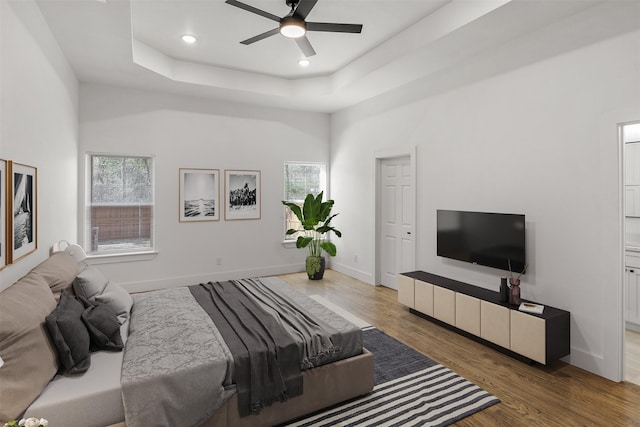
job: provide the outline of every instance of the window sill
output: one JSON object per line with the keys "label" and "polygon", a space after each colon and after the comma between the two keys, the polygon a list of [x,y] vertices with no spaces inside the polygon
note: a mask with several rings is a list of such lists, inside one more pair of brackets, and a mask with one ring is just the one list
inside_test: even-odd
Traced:
{"label": "window sill", "polygon": [[118,253],[93,255],[89,254],[84,262],[94,265],[127,262],[146,261],[154,259],[160,252],[155,251],[146,251],[144,252],[140,252]]}
{"label": "window sill", "polygon": [[296,240],[286,240],[282,242],[282,245],[286,248],[296,248]]}

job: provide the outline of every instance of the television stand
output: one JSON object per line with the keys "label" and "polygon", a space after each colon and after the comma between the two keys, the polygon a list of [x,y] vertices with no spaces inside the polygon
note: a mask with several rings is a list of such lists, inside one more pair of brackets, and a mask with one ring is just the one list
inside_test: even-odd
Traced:
{"label": "television stand", "polygon": [[525,362],[545,364],[570,354],[570,312],[545,305],[542,315],[519,311],[518,307],[500,301],[500,293],[422,271],[401,273],[398,277],[398,302],[409,307],[410,312]]}

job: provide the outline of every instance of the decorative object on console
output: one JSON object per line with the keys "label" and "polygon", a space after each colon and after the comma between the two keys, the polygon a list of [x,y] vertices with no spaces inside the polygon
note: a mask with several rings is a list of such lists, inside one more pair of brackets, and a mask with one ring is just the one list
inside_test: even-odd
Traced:
{"label": "decorative object on console", "polygon": [[520,283],[520,279],[510,278],[509,280],[510,284],[509,303],[512,305],[519,305],[521,302]]}
{"label": "decorative object on console", "polygon": [[7,168],[9,191],[7,225],[10,243],[7,248],[7,263],[15,262],[37,250],[37,168],[30,166],[8,161]]}
{"label": "decorative object on console", "polygon": [[189,169],[179,168],[179,222],[212,221],[220,220],[219,212],[220,208],[219,199],[219,169]]}
{"label": "decorative object on console", "polygon": [[509,280],[510,287],[511,287],[509,295],[509,303],[513,305],[520,305],[521,300],[520,277],[525,274],[527,269],[527,265],[525,265],[522,271],[515,277],[513,277],[513,274],[510,260],[508,260],[509,272],[510,273]]}
{"label": "decorative object on console", "polygon": [[341,232],[330,225],[331,220],[339,214],[330,215],[335,201],[331,199],[323,202],[323,191],[316,196],[310,193],[306,197],[302,209],[295,202],[282,201],[296,216],[300,222],[303,229],[289,229],[285,234],[290,235],[298,233],[303,233],[303,235],[299,235],[296,241],[296,247],[299,248],[309,247],[309,255],[306,259],[306,269],[309,279],[314,280],[322,279],[325,266],[325,261],[322,255],[323,250],[332,256],[336,256],[337,250],[335,244],[325,239],[324,235],[333,230],[337,237],[341,237]]}
{"label": "decorative object on console", "polygon": [[500,302],[508,302],[509,300],[510,295],[510,291],[509,287],[507,283],[507,277],[503,277],[501,278],[500,291]]}
{"label": "decorative object on console", "polygon": [[525,312],[538,314],[542,314],[544,310],[544,305],[537,304],[528,302],[522,302],[519,307],[518,309],[521,311]]}
{"label": "decorative object on console", "polygon": [[261,219],[261,172],[256,170],[225,170],[225,220]]}

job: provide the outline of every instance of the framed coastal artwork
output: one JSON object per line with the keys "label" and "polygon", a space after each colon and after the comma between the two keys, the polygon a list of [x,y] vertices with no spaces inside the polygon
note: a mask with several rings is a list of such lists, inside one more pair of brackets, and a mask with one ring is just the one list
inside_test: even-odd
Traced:
{"label": "framed coastal artwork", "polygon": [[7,217],[7,232],[9,238],[6,263],[15,262],[36,251],[37,247],[37,208],[37,201],[38,197],[37,190],[37,168],[23,164],[7,161],[7,173],[9,181],[9,193]]}
{"label": "framed coastal artwork", "polygon": [[208,221],[215,221],[220,219],[219,186],[219,169],[193,169],[179,168],[179,222],[185,222]]}
{"label": "framed coastal artwork", "polygon": [[4,269],[7,264],[7,223],[6,219],[7,209],[7,192],[8,188],[7,181],[7,161],[0,159],[0,270]]}
{"label": "framed coastal artwork", "polygon": [[240,220],[261,219],[261,172],[256,170],[225,170],[225,220]]}

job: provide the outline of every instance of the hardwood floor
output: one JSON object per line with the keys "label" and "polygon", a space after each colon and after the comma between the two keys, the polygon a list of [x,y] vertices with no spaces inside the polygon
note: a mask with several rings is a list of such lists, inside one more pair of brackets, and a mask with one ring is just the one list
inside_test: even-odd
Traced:
{"label": "hardwood floor", "polygon": [[640,426],[640,386],[629,383],[615,383],[563,362],[556,362],[550,366],[530,366],[409,313],[407,308],[397,303],[397,292],[384,287],[375,287],[328,269],[322,281],[308,281],[305,272],[278,276],[309,295],[317,294],[345,309],[466,378],[501,399],[501,403],[460,421],[456,426]]}

